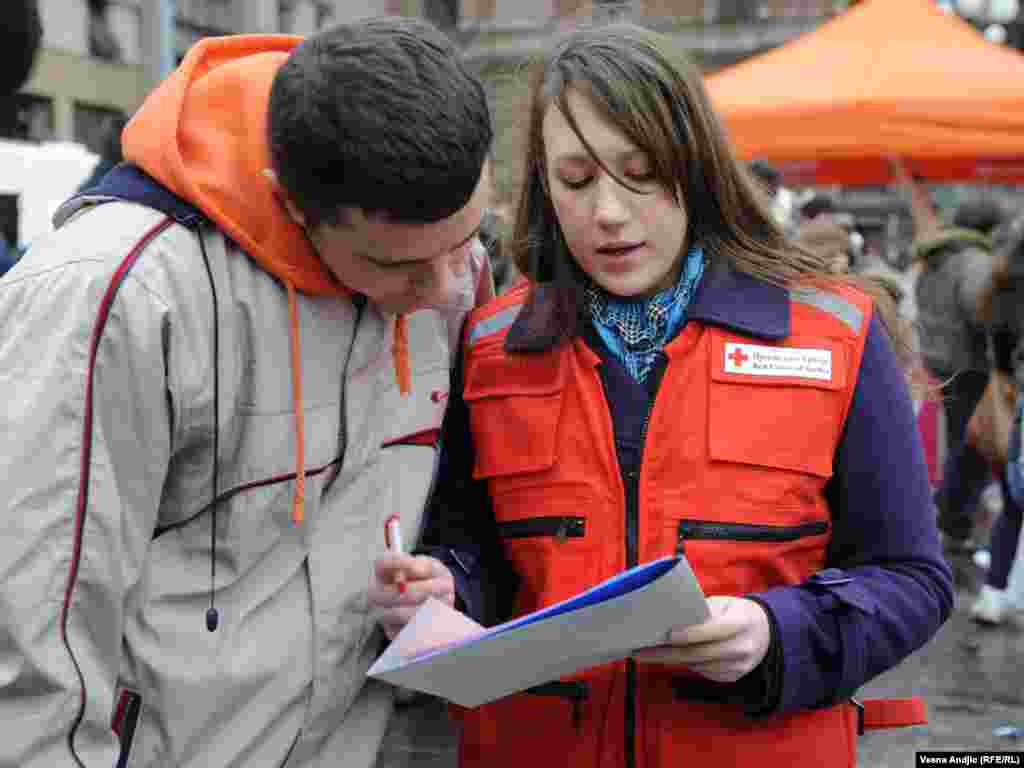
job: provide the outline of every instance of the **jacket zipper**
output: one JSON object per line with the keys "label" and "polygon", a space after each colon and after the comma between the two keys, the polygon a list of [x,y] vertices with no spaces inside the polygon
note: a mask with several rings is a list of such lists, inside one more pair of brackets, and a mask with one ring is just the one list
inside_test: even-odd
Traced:
{"label": "jacket zipper", "polygon": [[353,303],[356,309],[356,314],[351,342],[347,352],[342,372],[339,397],[340,401],[338,447],[338,454],[339,460],[331,476],[324,483],[323,493],[326,494],[341,473],[347,448],[347,377],[350,365],[366,303],[366,298],[358,294],[353,297]]}
{"label": "jacket zipper", "polygon": [[[639,457],[636,468],[626,473],[626,529],[625,534],[627,568],[633,568],[638,564],[639,506],[639,482],[647,434],[655,398],[651,397],[648,401],[641,429],[639,452]],[[626,661],[626,681],[624,723],[624,755],[626,768],[634,768],[636,764],[635,745],[637,722],[637,689],[638,685],[636,662],[629,657]]]}
{"label": "jacket zipper", "polygon": [[[338,452],[339,459],[335,468],[334,474],[325,481],[323,492],[325,495],[333,483],[341,473],[347,448],[347,376],[350,365],[366,303],[366,299],[358,294],[353,297],[356,313],[354,327],[350,344],[343,367],[340,388]],[[304,730],[301,725],[281,763],[280,768],[286,768],[296,747],[301,739]],[[311,690],[307,698],[307,709],[312,695]]]}
{"label": "jacket zipper", "polygon": [[585,518],[573,516],[544,516],[505,521],[497,523],[498,534],[503,538],[555,537],[561,544],[570,538],[579,538],[585,535]]}
{"label": "jacket zipper", "polygon": [[572,701],[572,721],[578,735],[582,728],[583,711],[584,705],[590,694],[590,689],[587,683],[580,681],[554,681],[529,688],[523,693],[534,695],[564,698]]}
{"label": "jacket zipper", "polygon": [[694,520],[683,519],[678,522],[677,539],[676,555],[682,555],[685,551],[685,540],[690,539],[765,542],[787,542],[810,536],[822,535],[828,531],[830,524],[826,521],[817,521],[788,526]]}

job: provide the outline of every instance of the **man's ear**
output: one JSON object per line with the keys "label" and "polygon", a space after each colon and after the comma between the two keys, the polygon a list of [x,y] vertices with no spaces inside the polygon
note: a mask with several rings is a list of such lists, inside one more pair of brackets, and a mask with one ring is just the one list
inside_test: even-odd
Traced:
{"label": "man's ear", "polygon": [[294,203],[280,182],[275,171],[270,168],[264,168],[262,174],[269,184],[274,195],[285,208],[290,218],[300,227],[304,228],[306,224],[305,216],[303,214]]}

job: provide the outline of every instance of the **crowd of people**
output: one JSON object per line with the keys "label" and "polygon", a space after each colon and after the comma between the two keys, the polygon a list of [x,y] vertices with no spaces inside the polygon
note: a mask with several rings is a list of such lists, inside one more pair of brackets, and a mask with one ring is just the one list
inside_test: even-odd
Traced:
{"label": "crowd of people", "polygon": [[[935,474],[934,503],[946,555],[969,555],[985,569],[985,581],[970,608],[971,618],[983,625],[1000,625],[1015,611],[1024,610],[1023,566],[1015,567],[1024,557],[1020,542],[1022,505],[1020,425],[1024,399],[1016,396],[1024,371],[1024,212],[1009,209],[990,194],[969,198],[944,215],[932,201],[924,185],[910,175],[898,159],[892,159],[897,191],[909,207],[914,232],[905,272],[864,250],[864,240],[857,231],[857,218],[828,196],[817,194],[783,218],[799,242],[826,255],[837,272],[855,271],[885,285],[901,313],[897,335],[906,354],[901,361],[913,393],[920,402],[936,402],[941,406],[943,435],[921,431],[941,465]],[[776,195],[781,180],[763,160],[752,169]],[[991,510],[982,495],[988,488],[996,491],[999,500],[994,523],[985,519]]]}
{"label": "crowd of people", "polygon": [[[694,64],[670,37],[625,23],[586,25],[562,35],[532,67],[521,190],[503,226],[491,200],[493,127],[485,87],[444,34],[421,20],[386,17],[330,26],[306,38],[256,35],[202,39],[123,127],[116,165],[86,182],[0,283],[0,364],[8,407],[0,412],[0,462],[6,526],[0,545],[0,678],[5,726],[0,763],[24,766],[374,765],[396,693],[366,670],[429,596],[489,625],[549,606],[646,560],[685,555],[707,597],[708,621],[672,629],[661,644],[459,714],[461,765],[514,766],[533,753],[566,756],[573,765],[669,766],[688,753],[720,766],[781,759],[794,766],[855,765],[857,732],[922,723],[924,710],[915,699],[857,701],[857,689],[926,644],[953,612],[954,582],[942,547],[968,546],[971,499],[990,475],[1004,488],[1006,512],[994,531],[988,583],[972,613],[980,621],[1003,621],[1024,567],[1011,571],[1024,496],[1018,369],[1017,279],[1024,276],[1024,219],[1002,217],[991,233],[965,212],[953,230],[919,231],[918,332],[901,310],[902,284],[863,267],[863,241],[833,201],[780,202],[781,177],[736,159]],[[952,448],[935,498],[914,410],[922,368],[942,395]],[[1012,412],[1005,439],[992,449],[994,428],[971,426],[987,399]],[[409,552],[388,550],[382,531],[397,514]],[[956,329],[938,302],[956,302]]]}

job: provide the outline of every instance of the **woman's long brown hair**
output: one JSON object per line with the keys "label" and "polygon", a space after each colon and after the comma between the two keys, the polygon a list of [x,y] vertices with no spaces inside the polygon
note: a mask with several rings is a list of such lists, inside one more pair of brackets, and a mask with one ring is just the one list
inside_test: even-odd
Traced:
{"label": "woman's long brown hair", "polygon": [[520,271],[534,284],[550,284],[557,298],[557,323],[534,327],[528,348],[541,350],[579,334],[584,323],[582,293],[585,277],[568,251],[548,192],[542,126],[548,108],[560,109],[584,146],[592,149],[579,129],[566,98],[570,88],[585,96],[602,117],[648,154],[659,182],[686,209],[689,229],[683,253],[693,244],[701,245],[710,259],[727,259],[735,269],[779,286],[851,284],[870,295],[884,324],[898,345],[905,344],[892,299],[877,283],[852,275],[833,275],[826,256],[805,248],[788,238],[772,217],[765,191],[733,153],[696,67],[671,38],[631,24],[616,23],[579,29],[555,45],[545,57],[529,66],[528,107],[520,194],[508,250]]}

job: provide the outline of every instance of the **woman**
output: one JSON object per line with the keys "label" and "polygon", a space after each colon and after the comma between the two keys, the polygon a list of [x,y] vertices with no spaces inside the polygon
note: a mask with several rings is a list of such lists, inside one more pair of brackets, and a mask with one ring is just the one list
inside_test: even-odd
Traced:
{"label": "woman", "polygon": [[[981,294],[979,319],[987,327],[990,370],[989,386],[1002,395],[990,403],[983,398],[982,403],[995,404],[1001,399],[1007,414],[1012,406],[1014,389],[1020,393],[1024,377],[1024,273],[1024,215],[1013,216],[994,236],[994,260],[991,279]],[[998,481],[1003,503],[1002,509],[992,526],[989,535],[991,558],[984,583],[970,609],[971,618],[982,625],[1001,625],[1021,599],[1019,591],[1022,581],[1017,577],[1017,598],[1011,587],[1011,575],[1021,534],[1024,505],[1019,436],[1021,409],[1018,401],[1011,426],[1015,434],[1007,435],[998,428],[996,421],[982,420],[982,425],[987,428],[991,449],[983,451],[994,464],[993,473]],[[997,446],[1001,434],[1008,445]],[[976,413],[994,415],[994,409]],[[1008,453],[1009,461],[1002,460]]]}
{"label": "woman", "polygon": [[[951,575],[941,556],[924,460],[904,379],[877,310],[851,277],[830,274],[822,259],[789,242],[774,224],[753,181],[734,158],[696,72],[662,35],[619,24],[575,33],[557,46],[538,68],[533,84],[524,183],[515,225],[516,261],[527,280],[470,317],[464,336],[464,367],[453,386],[443,475],[426,543],[452,569],[462,607],[481,620],[494,621],[556,603],[631,566],[675,553],[686,555],[708,597],[710,621],[671,632],[664,645],[463,713],[461,765],[513,766],[531,757],[585,766],[669,767],[692,755],[707,765],[752,765],[785,760],[788,766],[853,765],[859,711],[850,699],[860,686],[924,644],[948,616],[952,605]],[[888,720],[868,711],[865,726],[921,721],[916,713],[894,712]]]}
{"label": "woman", "polygon": [[[1007,614],[1017,611],[1024,611],[1024,530],[1018,519],[1015,552],[1007,570],[1005,591],[986,583],[982,588],[982,594],[972,607],[972,614],[976,620],[996,619],[988,623],[1002,623]],[[1024,395],[1018,393],[1009,450],[1009,458],[1006,470],[1006,500],[1019,515],[1024,505],[1024,452],[1021,447],[1024,435]],[[987,598],[993,605],[985,616],[985,590],[996,594]],[[1012,536],[1012,528],[1004,522],[1002,536]],[[1002,548],[1002,556],[1006,558],[1013,544]],[[1017,381],[1018,390],[1021,384]]]}

